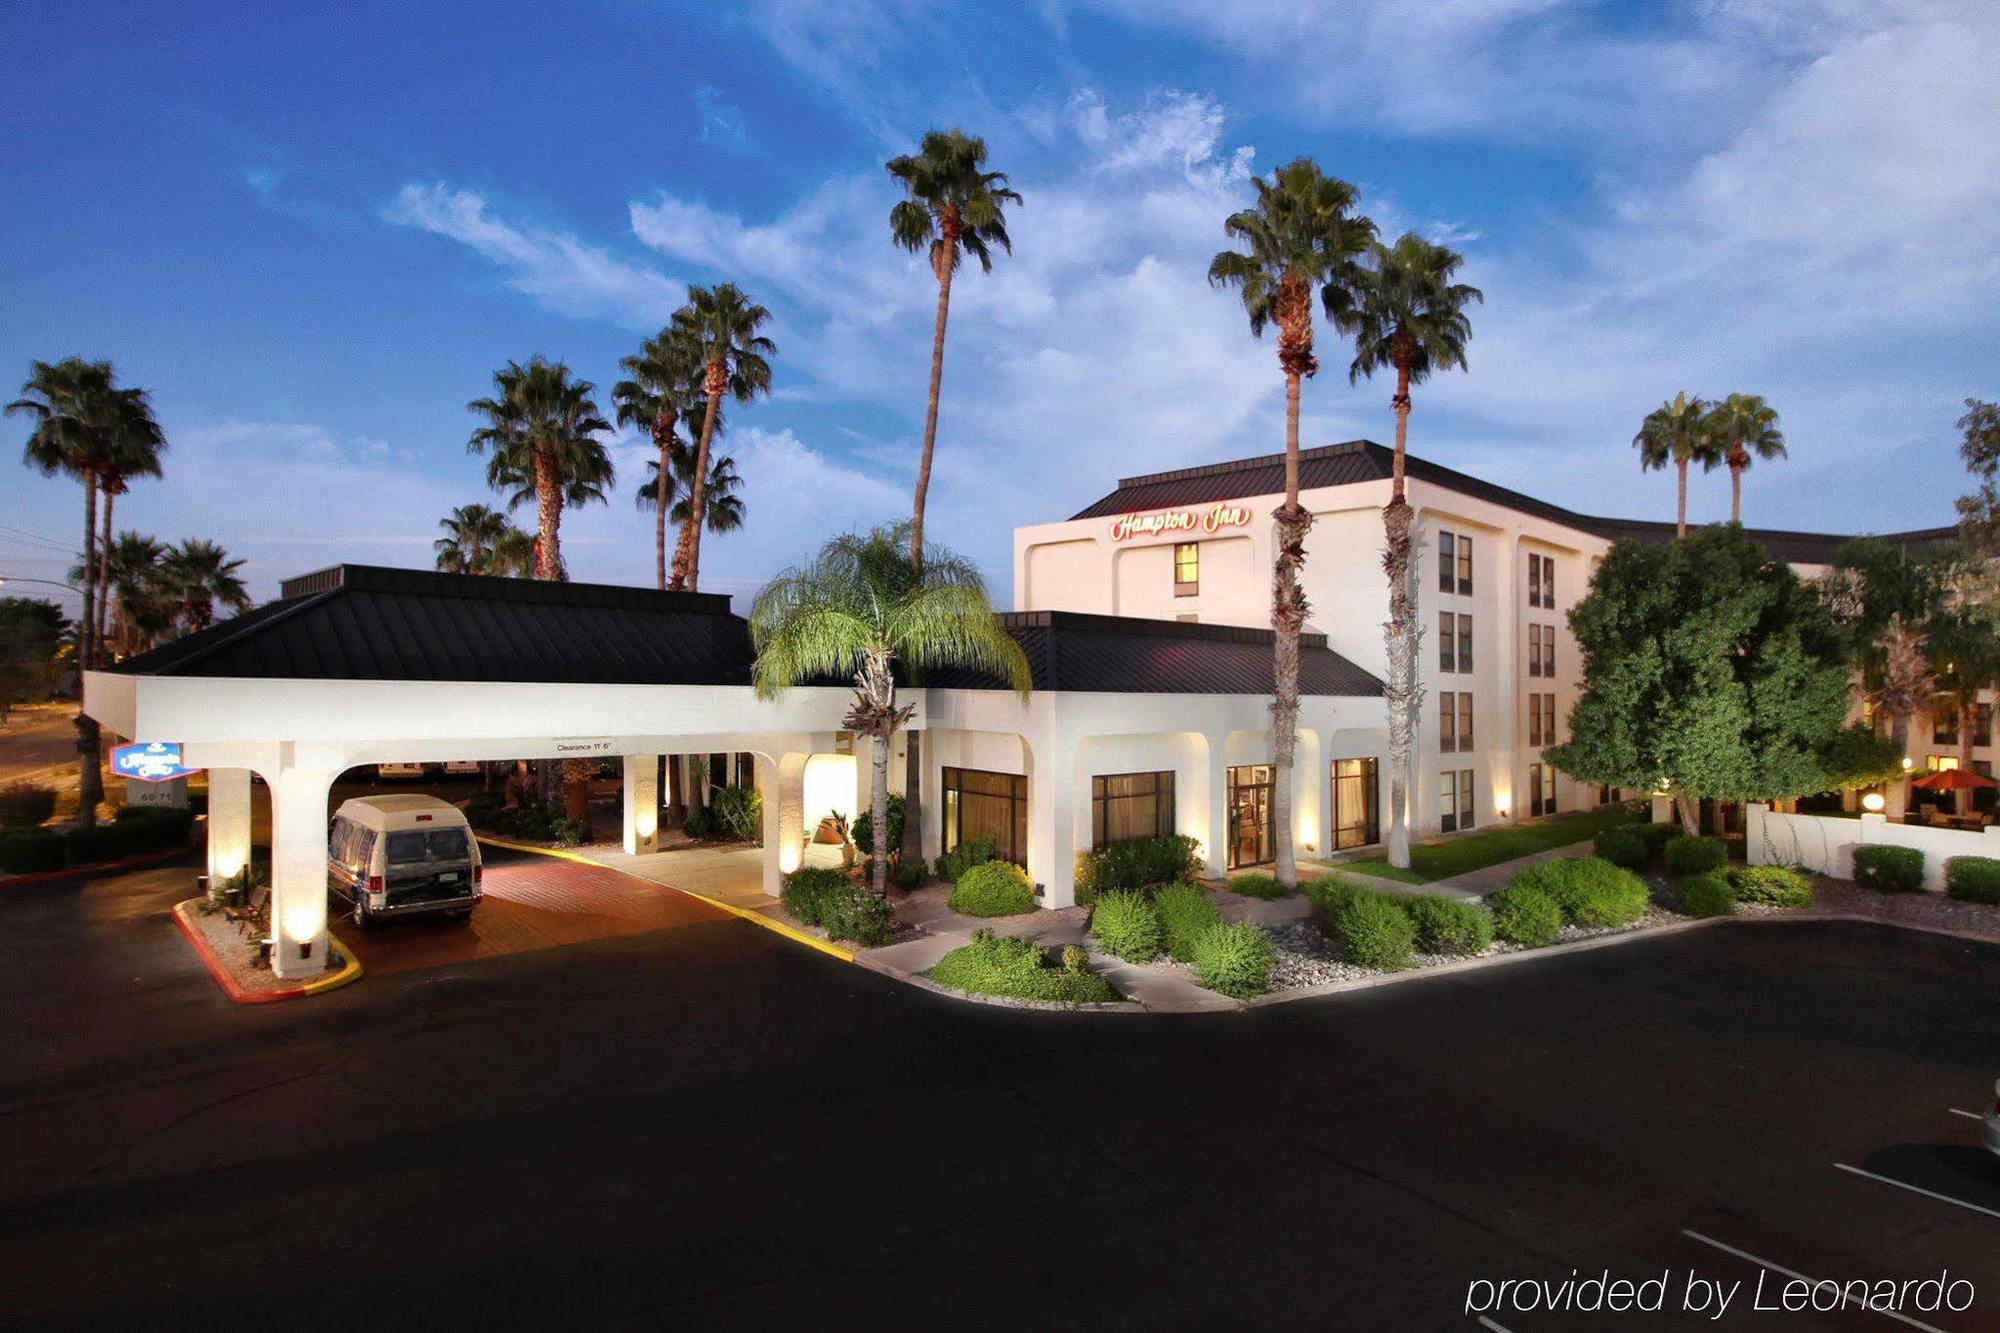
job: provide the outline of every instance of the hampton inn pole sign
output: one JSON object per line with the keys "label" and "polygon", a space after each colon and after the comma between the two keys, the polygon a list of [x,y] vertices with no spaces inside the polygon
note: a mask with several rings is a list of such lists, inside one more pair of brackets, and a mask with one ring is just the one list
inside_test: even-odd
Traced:
{"label": "hampton inn pole sign", "polygon": [[1206,510],[1175,509],[1120,515],[1111,523],[1111,540],[1120,542],[1133,538],[1187,532],[1214,533],[1225,528],[1248,526],[1251,520],[1250,510],[1244,506],[1219,502]]}

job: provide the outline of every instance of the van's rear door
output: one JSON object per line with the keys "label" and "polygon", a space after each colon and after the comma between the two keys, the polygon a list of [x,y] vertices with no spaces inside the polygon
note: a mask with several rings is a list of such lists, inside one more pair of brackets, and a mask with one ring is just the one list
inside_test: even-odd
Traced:
{"label": "van's rear door", "polygon": [[389,831],[385,851],[385,906],[392,907],[470,898],[476,890],[471,843],[465,828]]}

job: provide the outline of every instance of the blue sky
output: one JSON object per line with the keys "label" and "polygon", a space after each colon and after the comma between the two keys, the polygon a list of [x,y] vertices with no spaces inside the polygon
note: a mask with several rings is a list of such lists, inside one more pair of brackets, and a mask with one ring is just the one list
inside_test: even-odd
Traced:
{"label": "blue sky", "polygon": [[[1412,451],[1592,512],[1670,517],[1672,479],[1638,474],[1629,441],[1643,413],[1676,390],[1763,392],[1782,411],[1793,457],[1750,476],[1745,516],[1758,525],[1864,531],[1943,524],[1964,484],[1951,427],[1964,396],[2000,394],[2000,9],[1946,0],[1728,0],[1632,5],[1534,0],[1301,5],[1292,0],[1072,0],[978,7],[860,0],[745,5],[356,3],[326,7],[201,4],[10,6],[0,36],[21,59],[0,88],[0,115],[17,130],[0,204],[0,370],[71,354],[113,358],[127,381],[150,387],[172,443],[167,474],[122,501],[120,522],[169,539],[208,535],[246,557],[254,590],[337,559],[424,566],[441,515],[486,493],[465,407],[506,359],[554,355],[603,387],[692,282],[736,280],[776,312],[776,397],[735,413],[726,446],[747,478],[750,524],[705,548],[704,585],[742,595],[828,532],[903,513],[920,429],[934,288],[925,266],[888,244],[885,160],[934,124],[979,132],[1022,193],[1012,257],[957,284],[933,497],[933,530],[982,561],[1006,603],[1011,526],[1066,516],[1127,474],[1281,448],[1281,388],[1273,351],[1203,274],[1250,176],[1303,153],[1354,182],[1383,228],[1451,239],[1489,299],[1476,314],[1471,370],[1418,390]],[[55,577],[81,526],[78,489],[17,468],[0,474],[0,574]],[[648,583],[652,526],[631,504],[642,446],[621,439],[616,502],[567,517],[564,544],[577,578]],[[1304,398],[1307,443],[1390,435],[1386,384],[1347,384],[1344,353],[1322,329],[1323,371]],[[1725,478],[1695,483],[1696,516],[1726,514]],[[24,422],[0,424],[0,447],[17,451]]]}

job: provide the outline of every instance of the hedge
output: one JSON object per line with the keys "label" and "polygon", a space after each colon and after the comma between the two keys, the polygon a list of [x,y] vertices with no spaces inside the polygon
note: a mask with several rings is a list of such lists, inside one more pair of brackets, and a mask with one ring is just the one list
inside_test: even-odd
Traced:
{"label": "hedge", "polygon": [[1301,890],[1329,922],[1336,913],[1356,896],[1369,891],[1337,874],[1330,873],[1301,884]]}
{"label": "hedge", "polygon": [[1945,861],[1946,890],[1949,896],[1962,901],[1987,904],[2000,904],[2000,859],[1976,856],[1956,856]]}
{"label": "hedge", "polygon": [[1433,893],[1407,898],[1400,901],[1415,928],[1416,944],[1423,952],[1436,955],[1474,956],[1485,953],[1492,943],[1494,934],[1492,918],[1480,904]]}
{"label": "hedge", "polygon": [[1255,923],[1244,922],[1233,925],[1213,924],[1197,932],[1191,944],[1192,962],[1201,986],[1238,999],[1249,999],[1268,991],[1274,950],[1264,929]]}
{"label": "hedge", "polygon": [[1811,905],[1814,895],[1814,881],[1810,875],[1795,869],[1777,866],[1735,866],[1721,873],[1734,890],[1738,902],[1786,908],[1798,908]]}
{"label": "hedge", "polygon": [[1032,886],[1024,870],[1009,861],[992,860],[968,868],[960,876],[947,904],[952,911],[975,917],[994,917],[1020,915],[1034,910],[1035,904]]}
{"label": "hedge", "polygon": [[64,838],[53,830],[36,827],[0,829],[0,872],[15,874],[39,874],[62,870],[66,867],[67,857]]}
{"label": "hedge", "polygon": [[114,816],[117,826],[127,830],[133,853],[141,853],[186,845],[192,829],[194,816],[191,810],[168,807],[127,806],[120,807]]}
{"label": "hedge", "polygon": [[[1240,896],[1264,900],[1274,900],[1293,896],[1298,890],[1284,887],[1270,874],[1253,873],[1231,877],[1226,884],[1226,890]],[[1304,888],[1304,880],[1299,887]]]}
{"label": "hedge", "polygon": [[1681,826],[1676,822],[1652,822],[1637,825],[1650,855],[1662,855],[1668,841],[1677,836],[1682,836]]}
{"label": "hedge", "polygon": [[1185,879],[1194,868],[1197,844],[1194,838],[1183,835],[1163,835],[1086,850],[1077,857],[1077,888],[1085,894],[1101,894],[1119,890],[1140,889]]}
{"label": "hedge", "polygon": [[1566,923],[1590,927],[1625,925],[1640,919],[1650,898],[1645,883],[1630,871],[1597,857],[1569,858],[1558,857],[1530,866],[1512,878],[1508,887],[1532,886],[1542,891],[1558,906]]}
{"label": "hedge", "polygon": [[1707,872],[1682,878],[1677,885],[1677,893],[1681,912],[1689,916],[1703,918],[1734,914],[1738,898],[1735,889],[1725,877],[1717,873]]}
{"label": "hedge", "polygon": [[1523,947],[1542,947],[1553,944],[1558,940],[1564,921],[1562,909],[1545,890],[1531,883],[1519,883],[1514,884],[1490,896],[1487,901],[1493,915],[1495,932],[1502,939]]}
{"label": "hedge", "polygon": [[1160,953],[1164,934],[1159,915],[1152,901],[1142,894],[1128,890],[1114,890],[1099,898],[1092,913],[1090,930],[1106,952],[1130,962],[1149,962]]}
{"label": "hedge", "polygon": [[829,894],[843,891],[849,883],[847,876],[840,871],[822,867],[803,867],[783,876],[781,883],[780,901],[785,910],[806,926],[822,925],[823,903]]}
{"label": "hedge", "polygon": [[88,828],[76,828],[63,835],[68,859],[71,865],[77,865],[117,860],[132,854],[137,850],[145,833],[138,826],[113,822]]}
{"label": "hedge", "polygon": [[969,992],[1038,1001],[1068,1004],[1117,1002],[1121,998],[1108,982],[1087,969],[1087,958],[1079,948],[1064,949],[1060,965],[1053,964],[1046,949],[1030,940],[996,935],[990,928],[979,928],[970,943],[943,956],[926,975],[937,984]]}
{"label": "hedge", "polygon": [[56,802],[56,791],[51,787],[18,780],[0,788],[0,828],[26,828],[40,825],[52,817]]}
{"label": "hedge", "polygon": [[893,918],[889,903],[864,884],[847,880],[843,877],[840,889],[825,891],[820,900],[821,924],[831,939],[852,942],[867,948],[885,944],[893,937]]}
{"label": "hedge", "polygon": [[1678,877],[1702,874],[1721,869],[1728,861],[1727,845],[1720,838],[1676,836],[1665,842],[1664,859],[1667,870]]}
{"label": "hedge", "polygon": [[1592,848],[1597,856],[1625,868],[1640,869],[1648,863],[1651,853],[1647,838],[1641,826],[1634,824],[1612,826],[1597,834]]}
{"label": "hedge", "polygon": [[995,854],[994,844],[990,840],[974,838],[962,841],[956,848],[937,857],[934,868],[936,878],[946,882],[956,884],[963,873],[972,867],[992,860]]}
{"label": "hedge", "polygon": [[1191,963],[1193,939],[1203,929],[1221,921],[1219,910],[1203,889],[1192,883],[1181,882],[1165,886],[1155,893],[1154,903],[1163,929],[1163,946],[1175,961]]}
{"label": "hedge", "polygon": [[1397,970],[1407,965],[1416,943],[1417,930],[1401,902],[1385,894],[1364,892],[1353,895],[1331,918],[1332,933],[1339,946],[1343,960],[1358,966],[1387,971]]}
{"label": "hedge", "polygon": [[1853,853],[1855,881],[1885,893],[1917,892],[1923,889],[1924,853],[1916,848],[1875,844],[1857,847]]}

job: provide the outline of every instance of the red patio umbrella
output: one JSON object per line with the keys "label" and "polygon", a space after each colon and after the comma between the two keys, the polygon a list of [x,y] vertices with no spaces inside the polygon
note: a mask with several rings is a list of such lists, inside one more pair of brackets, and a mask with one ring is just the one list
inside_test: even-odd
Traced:
{"label": "red patio umbrella", "polygon": [[2000,786],[1994,779],[1964,769],[1955,768],[1934,771],[1912,780],[1912,786],[1931,791],[1968,790]]}

